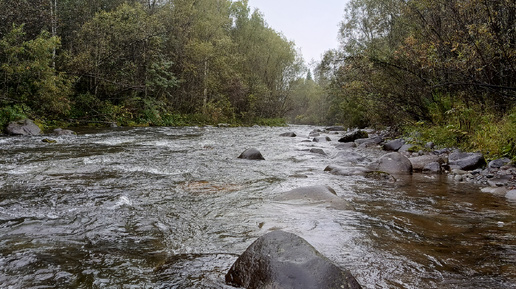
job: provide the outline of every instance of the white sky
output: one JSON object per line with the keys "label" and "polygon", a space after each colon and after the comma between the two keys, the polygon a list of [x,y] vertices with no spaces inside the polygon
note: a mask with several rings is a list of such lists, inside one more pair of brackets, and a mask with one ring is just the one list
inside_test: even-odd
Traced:
{"label": "white sky", "polygon": [[257,8],[262,12],[266,21],[270,27],[279,32],[282,32],[287,39],[295,42],[297,46],[301,51],[307,64],[312,60],[319,61],[324,52],[330,49],[337,48],[339,44],[337,38],[338,34],[339,24],[342,20],[344,15],[344,8],[349,0],[249,0],[249,5],[252,9]]}

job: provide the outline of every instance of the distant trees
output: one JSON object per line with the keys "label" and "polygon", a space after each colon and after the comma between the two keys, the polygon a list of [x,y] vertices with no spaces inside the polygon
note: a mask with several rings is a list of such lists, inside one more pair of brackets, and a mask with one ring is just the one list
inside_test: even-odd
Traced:
{"label": "distant trees", "polygon": [[[266,118],[283,116],[287,110],[293,83],[299,76],[303,64],[297,55],[294,44],[268,26],[258,11],[251,12],[247,1],[211,0],[176,0],[172,1],[138,0],[94,1],[60,0],[15,1],[5,0],[0,2],[0,10],[4,11],[0,24],[0,58],[2,62],[2,90],[0,108],[15,105],[26,106],[35,117],[54,118],[66,115],[70,118],[146,123],[160,125],[169,123],[174,114],[197,114],[206,121],[248,121],[258,117]],[[23,65],[32,67],[28,71],[21,69]],[[36,64],[40,66],[34,74]]]}

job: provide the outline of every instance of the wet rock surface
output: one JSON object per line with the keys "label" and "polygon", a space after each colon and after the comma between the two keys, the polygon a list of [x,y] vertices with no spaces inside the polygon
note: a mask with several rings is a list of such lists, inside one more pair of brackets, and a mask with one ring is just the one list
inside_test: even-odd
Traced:
{"label": "wet rock surface", "polygon": [[282,137],[296,137],[297,135],[293,132],[286,132],[279,135]]}
{"label": "wet rock surface", "polygon": [[[450,148],[443,148],[435,149],[435,144],[431,142],[421,145],[416,145],[404,139],[386,139],[388,132],[377,132],[370,130],[354,130],[345,132],[340,132],[342,136],[334,147],[341,151],[333,155],[332,159],[334,163],[326,167],[325,171],[338,175],[346,176],[355,175],[365,175],[369,177],[372,172],[384,172],[390,181],[396,179],[390,175],[415,173],[432,174],[446,174],[450,180],[458,182],[467,182],[495,188],[501,188],[503,195],[516,187],[516,169],[509,158],[504,158],[492,160],[487,163],[483,153],[464,152]],[[363,160],[358,157],[357,151],[381,149],[394,152],[394,154],[386,154],[373,161],[367,159]],[[318,129],[319,138],[325,138],[324,134],[332,132]],[[405,156],[409,161],[405,160]]]}
{"label": "wet rock surface", "polygon": [[55,129],[54,128],[52,135],[57,136],[73,136],[77,135],[77,133],[71,130],[59,128]]}
{"label": "wet rock surface", "polygon": [[403,155],[399,153],[393,152],[395,153],[390,153],[383,155],[380,159],[373,163],[368,166],[371,170],[376,171],[385,172],[391,174],[411,174],[413,169],[412,168],[412,164],[408,158]]}
{"label": "wet rock surface", "polygon": [[274,198],[275,201],[284,202],[288,202],[295,201],[296,203],[315,204],[320,204],[328,208],[338,209],[343,210],[352,209],[349,203],[337,195],[334,189],[328,186],[318,185],[320,186],[314,186],[302,187],[298,188],[282,193]]}
{"label": "wet rock surface", "polygon": [[9,123],[6,129],[7,130],[7,134],[11,135],[28,136],[34,136],[41,135],[42,133],[41,129],[31,120],[27,119],[24,120],[16,121]]}
{"label": "wet rock surface", "polygon": [[368,133],[362,130],[358,130],[351,132],[347,133],[339,139],[339,142],[347,143],[348,142],[353,142],[358,139],[365,139],[369,137]]}
{"label": "wet rock surface", "polygon": [[246,150],[237,158],[243,159],[252,160],[265,160],[265,158],[263,156],[260,151],[254,148],[251,148]]}
{"label": "wet rock surface", "polygon": [[355,289],[362,288],[349,271],[340,268],[331,262],[306,241],[297,235],[278,230],[269,233],[256,240],[235,262],[225,277],[227,284],[250,289],[268,288],[283,289],[324,289],[328,288]]}

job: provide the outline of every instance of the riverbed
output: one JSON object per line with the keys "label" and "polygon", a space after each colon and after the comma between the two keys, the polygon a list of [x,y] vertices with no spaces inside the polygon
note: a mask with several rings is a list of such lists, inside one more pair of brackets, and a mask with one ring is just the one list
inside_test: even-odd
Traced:
{"label": "riverbed", "polygon": [[[446,176],[414,174],[393,182],[358,176],[337,176],[324,171],[325,166],[343,162],[336,147],[338,135],[328,134],[331,142],[309,142],[308,134],[317,127],[293,126],[286,128],[217,128],[213,127],[78,129],[78,136],[55,137],[56,143],[44,143],[41,137],[0,137],[0,288],[232,288],[224,284],[224,276],[235,260],[254,240],[272,230],[280,229],[300,235],[337,265],[350,270],[364,288],[516,288],[516,205],[505,198],[481,192],[479,186],[451,181]],[[326,185],[331,187],[354,208],[344,210],[332,208],[323,203],[277,202],[274,197],[294,188],[312,185]],[[359,156],[353,165],[362,166],[383,154],[375,148],[349,151]],[[264,157],[264,161],[239,160],[237,156],[247,148],[258,148]],[[292,138],[278,136],[288,130],[299,136]],[[322,149],[326,155],[309,152],[313,148]]]}

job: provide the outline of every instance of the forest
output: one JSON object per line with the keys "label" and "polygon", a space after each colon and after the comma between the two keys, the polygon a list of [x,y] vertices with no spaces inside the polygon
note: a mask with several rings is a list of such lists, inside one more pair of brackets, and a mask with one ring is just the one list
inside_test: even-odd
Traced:
{"label": "forest", "polygon": [[344,12],[339,34],[340,48],[326,51],[320,62],[308,69],[294,43],[268,25],[260,11],[250,9],[248,1],[212,0],[36,0],[28,1],[0,0],[0,126],[20,117],[30,117],[48,125],[63,122],[70,124],[115,122],[120,125],[173,125],[229,123],[237,125],[259,123],[293,123],[327,125],[339,124],[349,128],[373,127],[389,129],[421,141],[432,140],[438,145],[478,150],[494,155],[515,157],[516,151],[516,2],[510,0],[350,0]]}
{"label": "forest", "polygon": [[515,157],[516,150],[516,1],[509,0],[351,0],[347,6],[340,28],[339,38],[341,43],[340,49],[327,51],[314,72],[315,83],[306,90],[307,95],[317,95],[307,109],[299,110],[298,119],[305,122],[338,123],[348,127],[387,127],[419,142],[431,141],[442,147],[457,147],[473,151],[481,151],[489,155]]}
{"label": "forest", "polygon": [[259,10],[251,11],[247,1],[211,0],[140,1],[112,0],[81,1],[76,0],[1,0],[0,5],[1,16],[0,27],[1,90],[0,94],[1,124],[21,116],[28,116],[48,123],[59,120],[75,123],[92,122],[114,122],[120,125],[178,125],[194,123],[251,123],[266,119],[281,118],[288,109],[291,87],[302,68],[302,60],[297,54],[294,43],[268,26]]}

